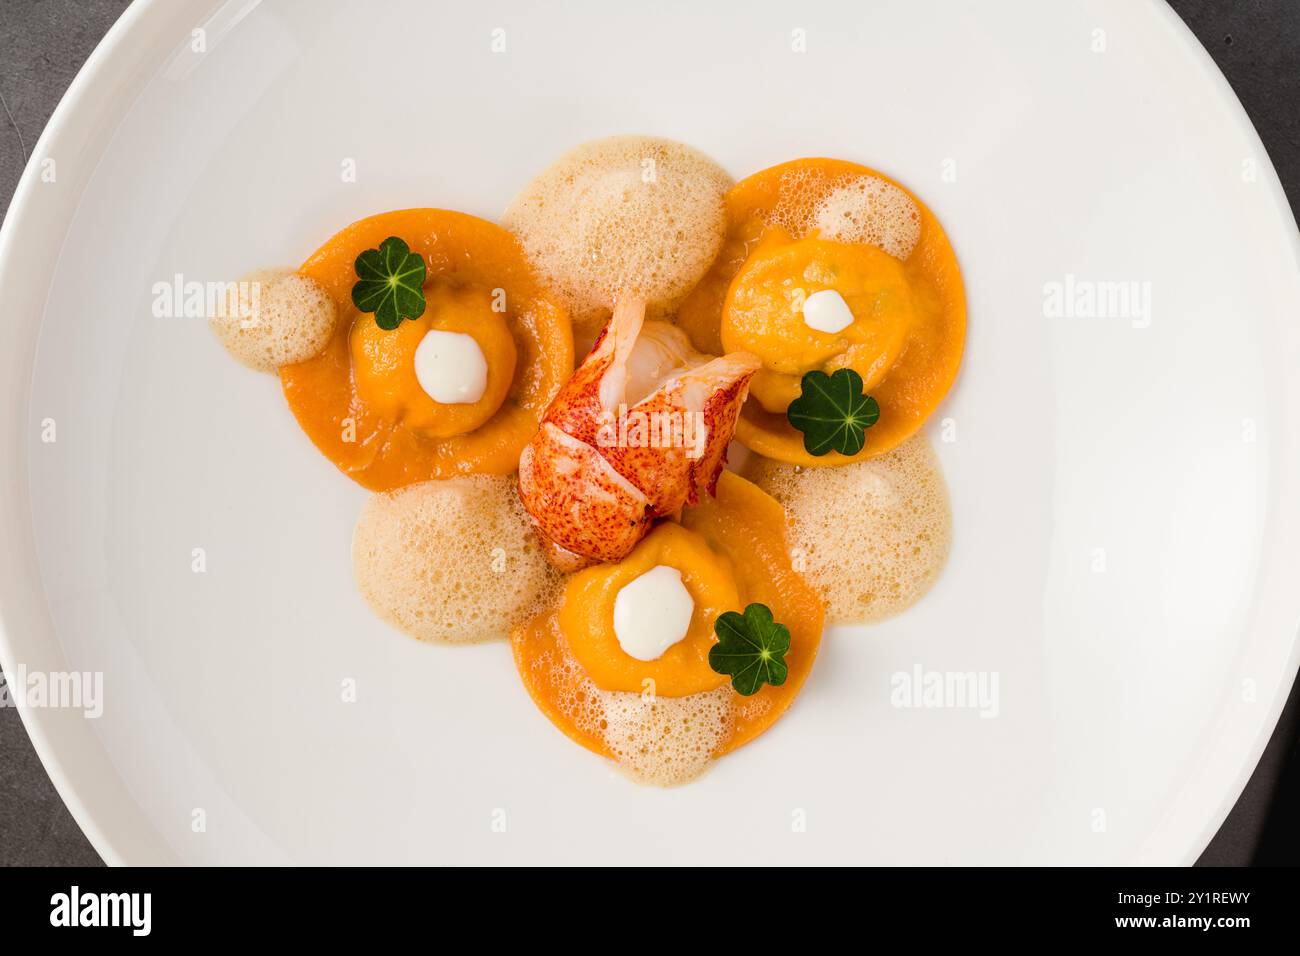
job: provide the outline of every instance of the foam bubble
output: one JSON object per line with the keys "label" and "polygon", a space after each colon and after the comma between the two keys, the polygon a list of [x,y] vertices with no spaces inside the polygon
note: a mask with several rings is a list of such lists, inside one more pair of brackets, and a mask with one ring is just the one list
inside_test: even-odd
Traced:
{"label": "foam bubble", "polygon": [[676,698],[652,697],[600,689],[589,677],[560,638],[551,649],[535,658],[532,665],[546,675],[552,691],[552,702],[581,731],[603,741],[620,768],[636,782],[664,787],[685,784],[705,771],[729,736],[735,720],[735,693],[727,683],[712,691]]}
{"label": "foam bubble", "polygon": [[705,155],[688,146],[668,140],[641,136],[621,136],[586,143],[567,153],[536,177],[513,202],[504,215],[504,224],[518,236],[529,259],[565,302],[576,324],[584,328],[605,320],[617,297],[629,294],[648,301],[655,316],[672,309],[710,267],[723,242],[726,228],[724,197],[733,182],[724,170]]}
{"label": "foam bubble", "polygon": [[791,547],[806,560],[806,576],[826,603],[828,623],[870,623],[898,614],[916,602],[932,585],[947,560],[951,539],[951,512],[946,486],[938,462],[925,436],[918,434],[883,456],[844,466],[803,468],[756,457],[749,462],[747,476],[786,507]]}
{"label": "foam bubble", "polygon": [[727,736],[732,722],[732,700],[735,694],[728,684],[711,691],[678,698],[657,697],[649,701],[636,694],[595,691],[605,717],[604,740],[620,765],[636,781],[662,786],[672,786],[688,782],[702,774]]}
{"label": "foam bubble", "polygon": [[551,602],[561,580],[546,561],[518,497],[512,477],[477,475],[420,483],[372,496],[363,508],[354,533],[352,549],[353,569],[361,594],[380,617],[414,638],[430,642],[473,643],[506,637],[510,629],[525,622]]}
{"label": "foam bubble", "polygon": [[337,308],[326,290],[312,279],[282,270],[260,270],[231,285],[227,291],[221,315],[210,317],[210,326],[230,355],[243,365],[258,371],[275,372],[280,366],[304,361],[317,355],[325,346],[333,333],[337,319]]}
{"label": "foam bubble", "polygon": [[879,176],[856,173],[829,174],[817,167],[796,167],[783,174],[780,186],[781,198],[767,216],[767,224],[781,228],[798,238],[816,229],[823,238],[841,242],[873,245],[902,261],[911,254],[920,238],[921,218],[916,202],[902,189]]}

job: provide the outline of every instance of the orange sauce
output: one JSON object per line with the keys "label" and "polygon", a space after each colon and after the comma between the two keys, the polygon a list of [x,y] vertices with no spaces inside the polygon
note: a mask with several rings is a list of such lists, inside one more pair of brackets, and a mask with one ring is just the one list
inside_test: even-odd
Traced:
{"label": "orange sauce", "polygon": [[[773,498],[732,472],[722,472],[715,497],[705,496],[698,507],[685,510],[681,525],[723,562],[737,593],[735,608],[712,608],[712,617],[721,610],[741,610],[750,602],[764,603],[791,632],[791,646],[785,657],[789,675],[782,686],[766,685],[749,698],[732,692],[728,725],[713,755],[718,757],[756,738],[779,718],[794,700],[810,672],[820,643],[825,611],[816,591],[792,567],[787,544],[784,511]],[[591,751],[612,758],[598,722],[587,718],[591,685],[609,677],[575,666],[574,642],[593,642],[608,647],[609,634],[576,633],[572,628],[612,628],[612,617],[605,615],[602,602],[597,602],[590,617],[584,607],[566,615],[564,605],[541,615],[511,635],[512,650],[523,683],[539,709],[566,735]],[[676,675],[698,679],[699,647],[693,647],[666,672],[670,682]],[[614,689],[641,689],[638,662],[629,657]],[[689,569],[700,559],[683,551],[672,558]],[[585,599],[587,588],[579,584],[565,599]],[[726,589],[714,584],[713,593]]]}
{"label": "orange sauce", "polygon": [[[967,304],[956,256],[939,222],[923,204],[889,177],[857,164],[831,159],[802,159],[763,170],[738,183],[727,195],[728,237],[712,269],[681,306],[677,319],[699,350],[718,354],[743,340],[765,357],[765,374],[758,377],[737,424],[737,439],[758,453],[788,463],[808,466],[835,465],[873,457],[892,449],[916,432],[943,399],[956,378],[964,346]],[[838,249],[850,271],[850,287],[875,294],[882,285],[893,294],[905,284],[907,296],[895,295],[876,341],[846,343],[846,349],[833,355],[810,355],[805,332],[759,326],[753,319],[726,313],[776,283],[801,281],[813,253],[805,244],[819,242],[816,225],[817,205],[841,187],[863,177],[876,177],[910,195],[920,217],[918,241],[901,262],[879,252],[874,262]],[[805,452],[802,435],[788,423],[783,406],[797,396],[797,372],[815,366],[829,372],[843,364],[858,369],[882,409],[878,423],[866,431],[866,444],[858,456],[846,457],[834,452],[818,457]],[[798,368],[777,368],[783,342],[806,359]],[[848,350],[859,345],[864,349],[855,358]]]}
{"label": "orange sauce", "polygon": [[[331,341],[317,357],[280,368],[283,391],[298,422],[318,449],[347,475],[370,490],[389,490],[419,481],[473,473],[508,474],[516,469],[520,452],[535,433],[547,405],[573,370],[572,335],[566,311],[534,278],[514,237],[499,226],[466,214],[439,209],[409,209],[376,215],[352,224],[331,238],[301,266],[299,273],[320,283],[334,299],[341,317]],[[359,332],[354,346],[353,331],[357,323],[375,323],[372,315],[358,313],[351,301],[355,258],[364,250],[376,247],[389,236],[398,236],[427,261],[426,297],[434,304],[444,295],[491,297],[505,305],[498,319],[511,342],[485,325],[479,342],[489,363],[488,414],[474,405],[427,408],[410,381],[393,378],[387,390],[375,381],[377,367],[355,365],[372,333]],[[390,352],[413,351],[418,322],[391,342]],[[501,368],[509,364],[512,350],[514,367],[505,388]],[[497,369],[498,392],[493,393],[492,367]],[[438,318],[425,312],[436,329]],[[369,378],[358,389],[358,375]]]}

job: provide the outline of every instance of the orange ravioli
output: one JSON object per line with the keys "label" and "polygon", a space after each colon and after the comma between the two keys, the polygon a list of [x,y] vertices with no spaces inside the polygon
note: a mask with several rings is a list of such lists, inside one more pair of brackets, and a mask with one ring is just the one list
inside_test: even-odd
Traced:
{"label": "orange ravioli", "polygon": [[[436,281],[426,288],[426,311],[421,317],[404,321],[394,330],[381,329],[374,321],[353,321],[350,339],[354,380],[358,396],[387,420],[400,421],[424,435],[443,439],[468,433],[484,425],[500,409],[510,390],[517,362],[517,348],[503,314],[492,309],[491,293],[476,287],[453,288]],[[421,388],[416,371],[415,354],[425,334],[432,330],[470,335],[484,356],[488,370],[484,393],[475,403],[447,404],[435,401]]]}
{"label": "orange ravioli", "polygon": [[[602,564],[580,571],[569,579],[559,613],[559,626],[575,658],[595,684],[603,690],[641,693],[652,680],[655,693],[667,697],[680,697],[711,690],[727,682],[727,676],[711,669],[707,656],[715,640],[713,629],[715,620],[722,612],[741,608],[729,560],[712,551],[701,537],[672,522],[660,525],[624,559],[615,564]],[[625,654],[614,632],[614,604],[620,589],[660,564],[678,570],[695,606],[686,637],[666,650],[657,660],[643,661]]]}
{"label": "orange ravioli", "polygon": [[[723,471],[714,497],[704,497],[699,506],[685,512],[681,526],[662,525],[622,563],[592,568],[571,579],[562,607],[543,614],[511,635],[512,648],[523,683],[538,707],[560,730],[587,749],[636,768],[644,776],[662,782],[670,775],[658,772],[658,763],[670,758],[686,739],[706,741],[705,763],[752,740],[770,727],[791,704],[810,672],[822,635],[825,608],[812,587],[792,568],[786,539],[784,511],[775,500],[736,474]],[[659,562],[677,566],[697,602],[697,613],[677,659],[642,662],[621,653],[612,629],[611,604],[619,586]],[[726,677],[708,669],[707,653],[713,642],[712,621],[722,610],[739,610],[754,602],[765,604],[791,632],[787,680],[780,686],[766,685],[749,698],[735,693]],[[630,711],[638,733],[612,737],[611,723],[627,724]],[[732,607],[713,604],[728,591],[736,594]],[[655,679],[658,702],[641,681]],[[688,690],[686,696],[671,698],[671,690]],[[708,607],[700,607],[700,594],[707,594]],[[696,630],[707,618],[708,633]]]}
{"label": "orange ravioli", "polygon": [[[681,306],[676,320],[702,352],[746,349],[764,360],[737,425],[736,437],[754,451],[779,461],[806,466],[839,465],[885,453],[917,431],[946,395],[956,377],[964,345],[966,318],[965,295],[955,255],[935,216],[899,184],[869,168],[838,160],[805,158],[764,170],[738,183],[727,195],[729,235],[712,269]],[[787,422],[786,407],[798,394],[802,373],[814,369],[830,372],[842,367],[854,368],[882,409],[878,423],[867,430],[860,454],[812,456],[804,449],[802,434]],[[809,295],[825,290],[837,291],[853,313],[853,323],[839,332],[820,332],[805,325],[800,310]]]}
{"label": "orange ravioli", "polygon": [[[783,233],[750,256],[729,288],[722,317],[721,338],[727,351],[743,350],[758,355],[765,364],[751,383],[750,391],[765,411],[780,415],[801,395],[800,381],[804,372],[814,369],[828,372],[847,366],[859,372],[869,393],[893,368],[907,345],[916,314],[903,264],[875,246],[832,242],[810,237],[791,241]],[[803,321],[801,310],[808,297],[827,290],[836,291],[859,319],[841,331],[832,333],[813,329]]]}
{"label": "orange ravioli", "polygon": [[785,712],[798,694],[811,670],[819,647],[825,621],[824,606],[818,594],[792,565],[785,527],[785,512],[780,504],[756,486],[732,472],[723,471],[715,496],[683,514],[683,526],[700,534],[713,549],[731,557],[742,606],[757,602],[768,606],[777,622],[785,624],[791,635],[791,646],[784,659],[789,669],[786,682],[779,686],[765,685],[751,697],[734,696],[732,731],[718,754],[727,753],[759,736]]}
{"label": "orange ravioli", "polygon": [[[520,451],[534,435],[546,407],[573,370],[573,343],[567,313],[536,281],[513,235],[496,225],[463,213],[434,209],[411,209],[380,214],[357,222],[340,231],[306,261],[298,273],[319,282],[336,303],[341,319],[326,349],[310,360],[280,368],[282,387],[295,417],[316,446],[343,472],[368,489],[383,492],[419,481],[472,473],[509,474],[516,469]],[[359,313],[351,302],[355,257],[391,236],[399,237],[426,260],[426,314],[391,331],[378,329],[372,315]],[[471,335],[488,363],[486,391],[478,401],[461,405],[436,403],[417,383],[411,357],[424,334],[432,329]]]}

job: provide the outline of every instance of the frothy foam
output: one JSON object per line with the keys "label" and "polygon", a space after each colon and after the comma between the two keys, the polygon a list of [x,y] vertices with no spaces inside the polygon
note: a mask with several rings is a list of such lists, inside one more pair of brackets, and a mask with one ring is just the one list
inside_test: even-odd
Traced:
{"label": "frothy foam", "polygon": [[412,637],[430,642],[474,643],[507,637],[510,629],[530,619],[551,601],[561,580],[545,559],[520,502],[511,477],[478,475],[424,482],[372,496],[364,506],[354,532],[352,551],[354,574],[361,594],[379,616]]}
{"label": "frothy foam", "polygon": [[274,372],[281,366],[304,361],[317,355],[329,341],[337,320],[337,308],[326,290],[312,279],[282,270],[262,270],[248,276],[228,289],[221,315],[209,317],[211,327],[230,355],[242,364],[257,371]]}
{"label": "frothy foam", "polygon": [[596,691],[605,715],[604,740],[620,764],[636,781],[663,786],[685,783],[697,777],[705,770],[725,738],[732,721],[731,699],[735,694],[728,685],[716,690],[679,698],[657,698],[645,701],[640,695]]}
{"label": "frothy foam", "polygon": [[704,772],[728,737],[734,724],[733,703],[737,697],[728,684],[711,691],[678,698],[655,697],[603,690],[593,682],[560,639],[553,650],[537,657],[532,665],[546,674],[556,692],[552,698],[557,706],[581,731],[602,740],[621,769],[636,782],[660,786],[676,786],[690,781]]}
{"label": "frothy foam", "polygon": [[504,224],[518,236],[531,262],[565,301],[575,322],[584,327],[605,319],[618,296],[632,295],[651,304],[653,314],[663,314],[683,298],[711,265],[722,244],[726,228],[724,197],[733,182],[724,170],[698,150],[673,141],[645,136],[621,136],[585,143],[566,154],[536,177],[513,202],[504,216]]}
{"label": "frothy foam", "polygon": [[748,462],[748,476],[786,508],[791,548],[806,561],[805,575],[826,603],[828,623],[861,623],[878,621],[898,614],[916,602],[932,585],[947,560],[951,539],[951,512],[946,486],[936,458],[925,436],[918,434],[887,454],[865,461],[838,467],[802,468],[755,457]]}
{"label": "frothy foam", "polygon": [[781,183],[781,198],[767,216],[767,224],[781,228],[797,238],[817,229],[823,239],[872,245],[901,260],[911,254],[920,238],[921,216],[915,201],[902,189],[880,177],[867,174],[828,174],[818,167],[798,167],[783,173]]}

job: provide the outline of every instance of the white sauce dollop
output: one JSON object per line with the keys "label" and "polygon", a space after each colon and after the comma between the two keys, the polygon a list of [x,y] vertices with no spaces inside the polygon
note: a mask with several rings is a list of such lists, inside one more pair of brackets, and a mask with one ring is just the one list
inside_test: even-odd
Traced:
{"label": "white sauce dollop", "polygon": [[816,331],[833,334],[838,333],[853,323],[854,319],[853,313],[844,298],[835,290],[828,289],[816,292],[808,296],[804,302],[802,312],[805,324]]}
{"label": "white sauce dollop", "polygon": [[629,656],[642,661],[657,660],[672,646],[686,637],[694,610],[694,602],[677,568],[659,564],[624,586],[616,596],[614,608],[614,631],[620,646]]}
{"label": "white sauce dollop", "polygon": [[486,389],[488,368],[483,352],[473,337],[468,334],[433,330],[425,334],[415,352],[414,363],[417,379],[421,387],[434,401],[444,404],[472,404],[480,400]]}

